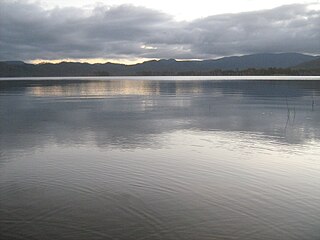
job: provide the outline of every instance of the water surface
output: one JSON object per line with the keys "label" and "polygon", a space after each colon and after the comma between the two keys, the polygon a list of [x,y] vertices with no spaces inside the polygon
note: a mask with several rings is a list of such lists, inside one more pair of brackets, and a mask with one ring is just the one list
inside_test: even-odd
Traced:
{"label": "water surface", "polygon": [[152,79],[145,78],[96,79],[42,79],[10,81],[0,81],[0,220],[1,238],[6,239],[309,239],[320,239],[320,82],[315,80],[234,80],[176,79],[160,78]]}

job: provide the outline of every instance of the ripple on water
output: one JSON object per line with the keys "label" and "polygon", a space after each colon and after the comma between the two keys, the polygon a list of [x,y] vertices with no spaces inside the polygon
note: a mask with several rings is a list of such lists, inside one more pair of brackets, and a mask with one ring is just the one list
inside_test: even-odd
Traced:
{"label": "ripple on water", "polygon": [[[0,82],[0,219],[1,237],[8,239],[238,239],[317,239],[320,235],[319,229],[320,217],[320,161],[320,117],[318,109],[320,84],[313,81],[180,81],[131,81],[127,79],[104,81],[46,81],[7,83]],[[316,102],[312,107],[310,99]]]}

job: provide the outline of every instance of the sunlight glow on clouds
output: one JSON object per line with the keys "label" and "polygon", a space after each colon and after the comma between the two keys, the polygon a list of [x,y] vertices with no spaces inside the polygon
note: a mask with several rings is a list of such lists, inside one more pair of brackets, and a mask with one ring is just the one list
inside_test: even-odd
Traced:
{"label": "sunlight glow on clouds", "polygon": [[115,58],[111,59],[103,58],[78,58],[65,58],[61,59],[56,59],[52,60],[44,59],[36,59],[28,61],[26,62],[34,64],[47,63],[54,63],[54,64],[62,62],[77,62],[94,64],[95,63],[107,63],[109,62],[114,63],[125,64],[130,65],[138,63],[142,63],[142,62],[150,60],[151,59],[145,58],[129,58],[119,59]]}

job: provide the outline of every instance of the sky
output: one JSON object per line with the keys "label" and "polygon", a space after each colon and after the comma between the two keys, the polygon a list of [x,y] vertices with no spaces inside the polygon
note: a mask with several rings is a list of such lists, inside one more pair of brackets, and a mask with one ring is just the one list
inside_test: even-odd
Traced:
{"label": "sky", "polygon": [[316,55],[320,53],[320,0],[271,0],[267,1],[259,0],[186,1],[164,0],[160,1],[140,0],[101,0],[96,2],[91,0],[28,0],[0,0],[0,60],[20,60],[37,63],[45,61],[58,62],[62,61],[101,62],[119,62],[128,64],[153,59],[170,58],[181,59],[211,59],[226,56],[270,52],[274,53],[285,52],[298,52]]}

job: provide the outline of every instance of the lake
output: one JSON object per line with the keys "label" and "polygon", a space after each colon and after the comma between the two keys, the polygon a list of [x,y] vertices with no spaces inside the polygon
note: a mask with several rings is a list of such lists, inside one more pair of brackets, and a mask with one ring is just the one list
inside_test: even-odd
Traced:
{"label": "lake", "polygon": [[292,79],[284,77],[268,79],[224,78],[197,78],[143,77],[129,78],[116,78],[29,79],[0,81],[0,219],[1,239],[217,239],[320,239],[320,82],[313,78],[296,77]]}

